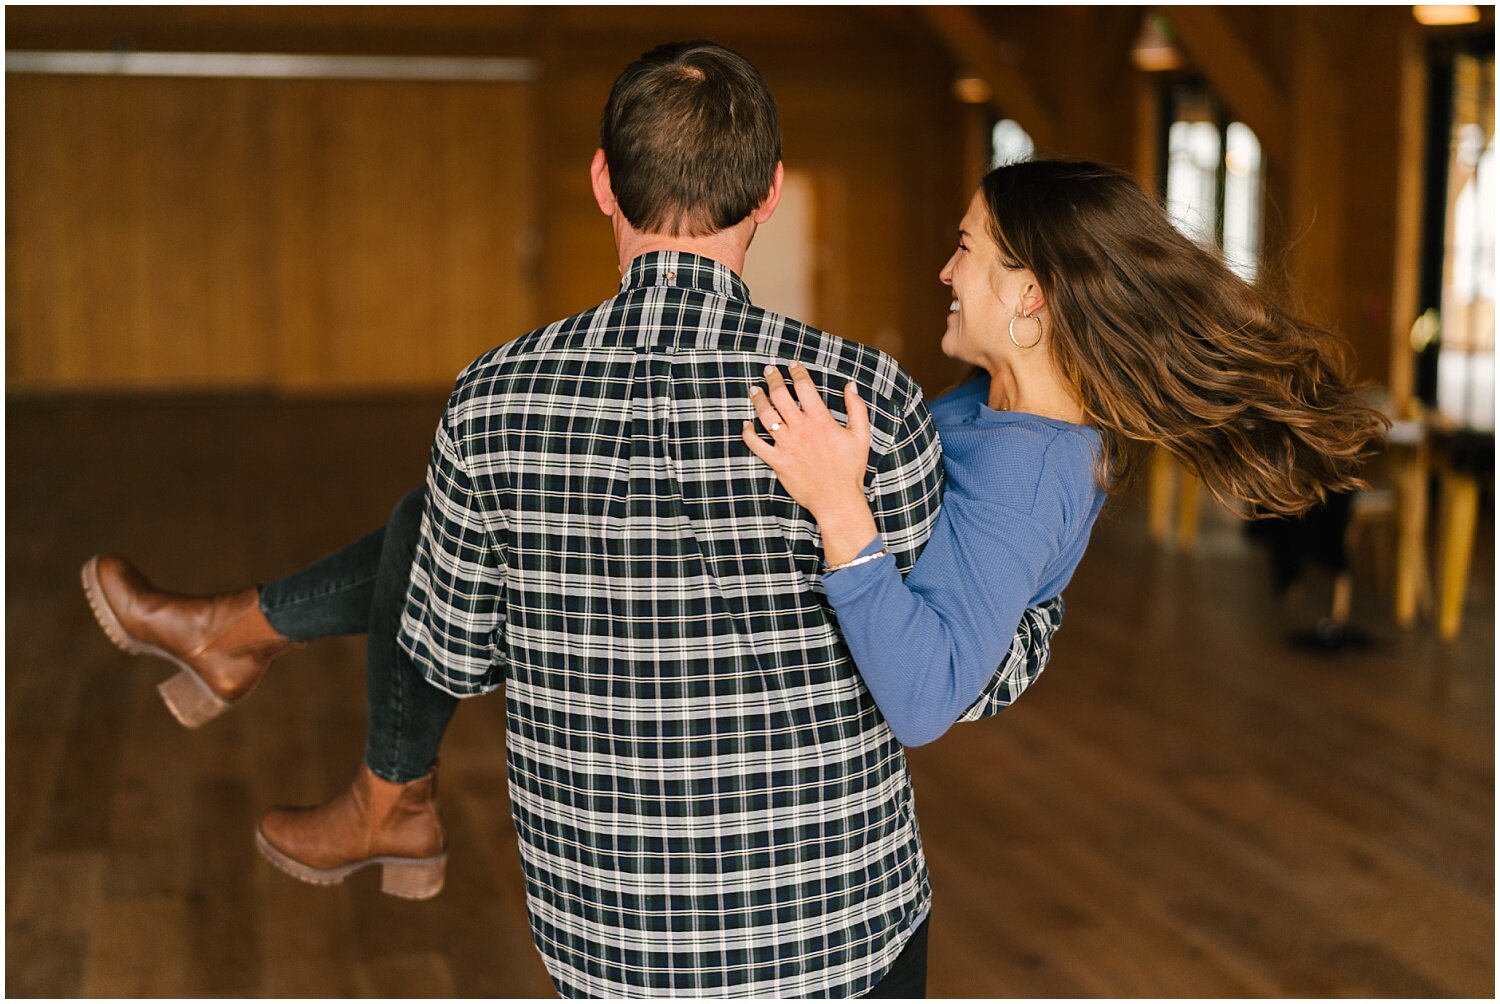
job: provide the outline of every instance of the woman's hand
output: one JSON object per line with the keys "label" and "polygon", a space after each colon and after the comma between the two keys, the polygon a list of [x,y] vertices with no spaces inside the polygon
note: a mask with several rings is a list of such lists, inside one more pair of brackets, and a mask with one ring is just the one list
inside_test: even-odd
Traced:
{"label": "woman's hand", "polygon": [[853,381],[845,386],[845,403],[849,421],[844,427],[830,414],[805,367],[794,363],[790,368],[793,384],[789,389],[777,367],[766,368],[767,392],[752,387],[751,398],[758,418],[775,443],[765,442],[748,421],[741,435],[753,453],[769,465],[792,498],[811,512],[823,531],[826,561],[834,565],[850,560],[877,535],[874,521],[863,492],[864,479],[869,461],[870,431],[867,410]]}

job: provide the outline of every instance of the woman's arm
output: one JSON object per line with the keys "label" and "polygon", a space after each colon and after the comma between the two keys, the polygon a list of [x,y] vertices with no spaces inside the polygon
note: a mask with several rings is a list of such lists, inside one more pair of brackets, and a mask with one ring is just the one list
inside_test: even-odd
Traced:
{"label": "woman's arm", "polygon": [[[862,676],[897,737],[906,745],[919,745],[940,736],[971,705],[1004,660],[1030,595],[1054,547],[1054,537],[1029,517],[1002,506],[949,497],[920,558],[905,581],[889,556],[825,575],[824,584]],[[879,551],[879,541],[862,486],[869,446],[866,412],[853,384],[846,388],[847,429],[829,414],[804,368],[792,367],[796,398],[775,370],[767,370],[769,393],[753,393],[758,418],[776,441],[767,445],[748,424],[744,436],[752,451],[770,465],[793,498],[811,511],[824,535],[825,555],[831,567]]]}
{"label": "woman's arm", "polygon": [[[824,587],[839,618],[840,629],[867,685],[898,739],[907,746],[919,746],[939,737],[969,709],[1007,658],[1029,600],[1024,584],[1037,580],[1045,557],[1034,527],[1015,527],[1015,535],[997,535],[990,515],[961,502],[948,500],[921,557],[904,581],[889,557],[824,576]],[[985,547],[969,544],[975,537],[985,538]]]}

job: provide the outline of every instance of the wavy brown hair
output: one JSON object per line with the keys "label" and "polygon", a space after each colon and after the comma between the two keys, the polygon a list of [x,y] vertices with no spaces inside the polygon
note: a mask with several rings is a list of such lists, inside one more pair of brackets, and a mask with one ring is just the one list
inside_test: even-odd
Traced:
{"label": "wavy brown hair", "polygon": [[1051,315],[1050,352],[1102,438],[1102,482],[1112,494],[1134,482],[1154,445],[1164,448],[1201,479],[1220,502],[1236,499],[1249,505],[1252,515],[1298,515],[1331,493],[1362,487],[1360,466],[1382,437],[1386,419],[1363,403],[1350,381],[1347,349],[1326,330],[1284,312],[1227,268],[1216,255],[1183,236],[1133,178],[1119,170],[1087,162],[1037,160],[1003,166],[986,174],[981,186],[993,235],[1009,267],[1027,267],[1036,277]]}

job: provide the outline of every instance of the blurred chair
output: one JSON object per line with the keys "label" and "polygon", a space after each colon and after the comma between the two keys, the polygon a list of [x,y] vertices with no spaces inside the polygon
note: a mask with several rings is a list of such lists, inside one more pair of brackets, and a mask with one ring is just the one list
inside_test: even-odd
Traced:
{"label": "blurred chair", "polygon": [[[1461,627],[1481,498],[1486,490],[1493,492],[1494,436],[1490,431],[1459,428],[1435,413],[1424,413],[1418,418],[1393,424],[1389,440],[1399,448],[1398,481],[1400,520],[1397,551],[1396,623],[1410,628],[1420,615],[1433,611],[1432,568],[1437,570],[1436,620],[1439,637],[1446,641],[1456,639]],[[1433,477],[1437,480],[1437,521],[1434,535],[1428,539]]]}
{"label": "blurred chair", "polygon": [[1486,489],[1493,491],[1494,457],[1494,434],[1467,430],[1435,433],[1436,468],[1438,475],[1438,512],[1436,554],[1439,577],[1437,620],[1439,636],[1447,641],[1456,638],[1460,630],[1476,533],[1481,494]]}

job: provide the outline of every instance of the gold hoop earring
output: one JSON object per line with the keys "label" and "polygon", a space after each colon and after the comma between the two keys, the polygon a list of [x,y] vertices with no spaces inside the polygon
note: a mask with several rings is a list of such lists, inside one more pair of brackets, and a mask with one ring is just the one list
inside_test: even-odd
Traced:
{"label": "gold hoop earring", "polygon": [[[1041,320],[1038,315],[1030,315],[1023,312],[1018,314],[1013,314],[1008,327],[1009,338],[1016,347],[1024,350],[1032,348],[1039,344],[1043,337],[1044,332]],[[1030,343],[1024,345],[1017,341],[1014,330],[1014,324],[1018,317],[1023,319],[1034,320],[1038,326],[1037,338]]]}

